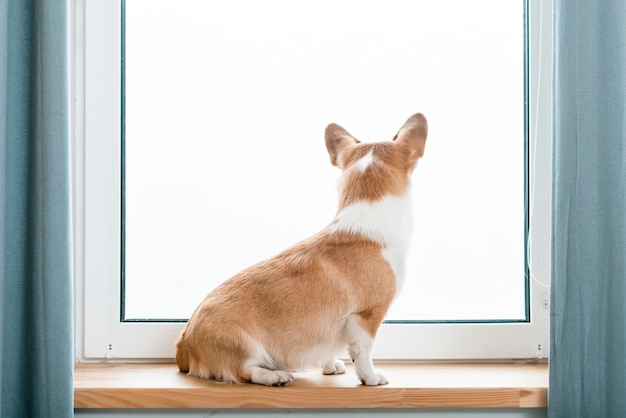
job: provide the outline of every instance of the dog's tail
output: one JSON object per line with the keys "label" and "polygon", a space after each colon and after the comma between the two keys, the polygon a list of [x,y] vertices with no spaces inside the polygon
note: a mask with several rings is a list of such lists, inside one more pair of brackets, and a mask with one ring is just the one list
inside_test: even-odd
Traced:
{"label": "dog's tail", "polygon": [[185,345],[184,340],[185,332],[183,331],[180,336],[176,344],[176,355],[175,359],[180,371],[185,372],[189,372],[189,354],[188,350]]}

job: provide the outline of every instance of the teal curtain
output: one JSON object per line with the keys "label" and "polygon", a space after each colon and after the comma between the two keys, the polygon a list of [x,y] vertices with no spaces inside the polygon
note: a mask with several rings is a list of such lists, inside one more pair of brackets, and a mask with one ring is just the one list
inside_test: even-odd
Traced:
{"label": "teal curtain", "polygon": [[70,180],[68,28],[68,0],[0,0],[0,338],[0,417],[64,417],[73,415],[73,371]]}
{"label": "teal curtain", "polygon": [[549,411],[549,417],[626,417],[626,105],[626,0],[556,0],[554,11],[554,112],[553,167],[553,259]]}

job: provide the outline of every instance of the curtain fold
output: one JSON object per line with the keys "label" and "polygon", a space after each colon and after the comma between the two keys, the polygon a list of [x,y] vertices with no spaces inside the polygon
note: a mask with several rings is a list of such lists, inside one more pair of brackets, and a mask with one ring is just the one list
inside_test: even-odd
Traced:
{"label": "curtain fold", "polygon": [[555,0],[554,12],[554,123],[553,156],[553,244],[549,417],[626,417],[626,92],[626,2],[622,0]]}
{"label": "curtain fold", "polygon": [[0,201],[0,363],[0,417],[64,417],[73,415],[73,375],[71,238],[69,100],[69,75],[68,0],[0,1]]}

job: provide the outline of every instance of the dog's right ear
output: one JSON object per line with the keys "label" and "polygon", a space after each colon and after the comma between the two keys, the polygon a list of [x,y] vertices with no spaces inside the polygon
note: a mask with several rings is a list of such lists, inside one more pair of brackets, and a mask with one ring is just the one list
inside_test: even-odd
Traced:
{"label": "dog's right ear", "polygon": [[400,129],[393,140],[406,145],[409,149],[409,155],[408,160],[410,165],[414,167],[418,160],[423,156],[424,152],[425,144],[428,132],[428,126],[427,121],[424,115],[420,113],[416,113],[410,117]]}
{"label": "dog's right ear", "polygon": [[360,142],[339,125],[332,123],[326,127],[325,134],[325,139],[326,145],[330,158],[332,164],[342,169],[344,168],[344,163],[341,157],[341,153],[348,148],[359,143]]}

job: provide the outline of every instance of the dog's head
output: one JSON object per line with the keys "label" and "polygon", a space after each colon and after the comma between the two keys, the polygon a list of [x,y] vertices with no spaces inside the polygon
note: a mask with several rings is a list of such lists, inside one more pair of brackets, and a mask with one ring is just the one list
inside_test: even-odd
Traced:
{"label": "dog's head", "polygon": [[409,118],[394,137],[392,141],[371,143],[362,143],[340,126],[336,124],[331,124],[326,127],[325,140],[332,164],[342,169],[343,173],[340,188],[340,207],[344,207],[351,203],[360,201],[369,202],[375,202],[388,195],[402,195],[410,185],[410,176],[416,166],[419,159],[423,156],[428,129],[426,119],[420,112]]}

